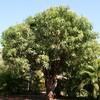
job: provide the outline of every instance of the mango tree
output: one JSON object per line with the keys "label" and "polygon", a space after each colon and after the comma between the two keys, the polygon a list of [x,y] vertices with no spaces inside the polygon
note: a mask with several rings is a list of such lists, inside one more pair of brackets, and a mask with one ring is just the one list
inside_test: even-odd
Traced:
{"label": "mango tree", "polygon": [[27,24],[29,25],[31,30],[33,31],[35,38],[35,44],[34,49],[36,53],[36,58],[37,68],[41,69],[43,71],[45,80],[46,93],[48,98],[48,100],[52,100],[49,98],[53,98],[53,92],[55,89],[57,85],[57,76],[61,74],[62,72],[62,70],[67,72],[69,76],[69,78],[74,76],[76,75],[72,75],[78,72],[76,70],[82,66],[82,63],[84,63],[84,61],[88,60],[88,54],[87,56],[85,50],[87,46],[86,44],[96,39],[97,35],[97,33],[92,30],[93,28],[88,19],[82,16],[82,17],[77,16],[77,14],[73,12],[67,7],[59,6],[61,7],[52,7],[43,12],[38,14],[34,17],[31,17],[27,18],[26,23]]}
{"label": "mango tree", "polygon": [[83,65],[89,58],[90,53],[88,53],[84,50],[88,47],[87,43],[91,43],[94,39],[96,41],[97,33],[92,30],[93,28],[88,19],[84,17],[80,17],[75,13],[70,10],[69,7],[65,7],[61,6],[59,7],[51,7],[51,8],[44,11],[44,12],[40,13],[33,17],[28,17],[25,22],[24,24],[17,25],[13,27],[11,27],[7,30],[3,32],[2,38],[3,50],[3,58],[8,65],[10,65],[9,68],[14,69],[13,74],[14,72],[16,73],[25,72],[26,69],[29,69],[30,76],[30,80],[31,80],[33,75],[31,73],[35,70],[40,70],[44,73],[46,91],[47,99],[49,100],[53,99],[53,93],[57,85],[57,80],[59,77],[57,76],[64,73],[62,72],[66,72],[68,77],[69,78],[74,79],[72,78],[77,78],[77,71],[80,70]]}

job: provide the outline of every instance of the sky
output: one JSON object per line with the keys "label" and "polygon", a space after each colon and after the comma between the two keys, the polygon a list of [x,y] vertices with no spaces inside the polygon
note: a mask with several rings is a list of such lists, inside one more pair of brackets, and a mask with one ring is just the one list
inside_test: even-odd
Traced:
{"label": "sky", "polygon": [[[94,28],[94,32],[95,31],[100,33],[100,0],[1,0],[0,3],[0,40],[2,36],[2,32],[11,26],[13,26],[19,23],[21,23],[29,16],[33,16],[34,18],[35,14],[40,13],[45,10],[51,7],[52,6],[59,6],[61,5],[66,6],[70,6],[70,9],[75,12],[80,16],[82,15],[83,16],[87,17],[92,24]],[[100,39],[97,40],[100,42]],[[1,48],[1,43],[0,46]]]}

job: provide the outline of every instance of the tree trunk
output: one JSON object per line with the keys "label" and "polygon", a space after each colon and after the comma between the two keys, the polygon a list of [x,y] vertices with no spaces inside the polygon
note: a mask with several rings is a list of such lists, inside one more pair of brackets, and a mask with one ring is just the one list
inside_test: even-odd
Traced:
{"label": "tree trunk", "polygon": [[51,68],[49,69],[44,69],[45,85],[46,89],[46,93],[47,99],[45,100],[55,100],[53,99],[54,95],[54,91],[57,86],[57,75],[59,74],[60,68],[60,60],[58,59],[59,60],[52,61],[51,66]]}
{"label": "tree trunk", "polygon": [[50,77],[52,78],[48,77],[50,78],[46,77],[45,80],[46,93],[46,100],[55,100],[53,99],[54,97],[54,91],[57,85],[57,81],[56,77]]}

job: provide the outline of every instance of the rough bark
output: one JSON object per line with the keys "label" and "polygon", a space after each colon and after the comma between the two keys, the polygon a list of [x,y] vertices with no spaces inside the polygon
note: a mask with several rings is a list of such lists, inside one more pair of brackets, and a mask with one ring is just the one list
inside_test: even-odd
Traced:
{"label": "rough bark", "polygon": [[59,59],[57,60],[52,61],[51,66],[51,68],[46,70],[45,68],[44,72],[45,80],[46,94],[47,98],[46,100],[55,100],[53,99],[54,95],[54,91],[57,86],[57,75],[59,74],[60,68],[60,60]]}
{"label": "rough bark", "polygon": [[46,78],[45,82],[46,92],[47,100],[53,100],[54,96],[54,91],[57,85],[57,81],[55,77],[51,77],[53,78]]}
{"label": "rough bark", "polygon": [[46,92],[46,100],[55,100],[53,99],[54,97],[54,91],[57,85],[57,83],[56,74],[51,74],[51,71],[49,70],[45,70],[44,74],[45,78],[45,82]]}

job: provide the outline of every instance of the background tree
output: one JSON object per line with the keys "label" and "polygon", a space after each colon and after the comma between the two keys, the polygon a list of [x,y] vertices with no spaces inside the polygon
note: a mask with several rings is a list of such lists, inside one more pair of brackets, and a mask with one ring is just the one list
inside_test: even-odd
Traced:
{"label": "background tree", "polygon": [[[79,55],[76,57],[82,57],[78,59],[82,60],[79,62],[81,63],[77,62],[76,63],[76,59],[74,59],[71,61],[70,61],[73,65],[70,66],[70,64],[66,72],[65,68],[64,71],[63,71],[65,75],[68,79],[67,78],[66,86],[64,90],[65,91],[67,95],[72,96],[77,96],[77,94],[81,94],[79,92],[79,88],[78,88],[81,82],[82,81],[83,81],[81,77],[80,76],[80,70],[81,72],[85,69],[87,69],[87,66],[98,66],[93,64],[95,64],[95,62],[93,61],[98,60],[98,59],[100,55],[100,51],[99,53],[100,49],[100,46],[96,40],[94,39],[92,39],[92,40],[85,43],[84,42],[84,46],[83,44],[84,48],[83,50],[85,51],[82,51],[82,54],[81,53],[80,51],[80,53],[81,55]],[[86,75],[85,79],[87,77]]]}
{"label": "background tree", "polygon": [[89,65],[80,72],[80,73],[83,77],[81,85],[80,83],[80,88],[83,89],[87,90],[89,96],[94,96],[92,97],[97,98],[98,95],[100,95],[100,59],[96,59],[93,64],[93,66],[89,66]]}
{"label": "background tree", "polygon": [[[32,76],[33,72],[31,69],[31,68],[33,65],[32,56],[33,58],[32,46],[34,45],[33,41],[34,43],[34,36],[32,35],[32,31],[30,29],[28,25],[24,24],[20,24],[13,26],[9,28],[5,31],[4,31],[2,36],[3,42],[2,40],[3,50],[3,58],[5,62],[6,65],[9,66],[7,70],[10,71],[10,74],[16,74],[16,75],[18,78],[23,77],[23,78],[28,77],[27,79],[28,83],[27,89],[30,91],[31,87],[31,85],[33,74]],[[22,79],[21,81],[23,81]]]}

